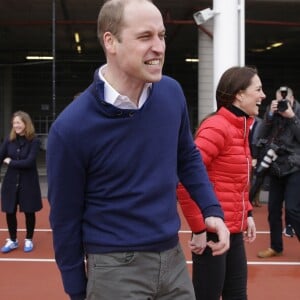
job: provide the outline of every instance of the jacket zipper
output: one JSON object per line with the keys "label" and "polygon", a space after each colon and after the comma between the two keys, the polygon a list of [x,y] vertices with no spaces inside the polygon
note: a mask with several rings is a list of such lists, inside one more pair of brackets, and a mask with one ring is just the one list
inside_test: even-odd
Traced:
{"label": "jacket zipper", "polygon": [[[247,183],[245,187],[244,188],[242,196],[242,202],[243,207],[242,216],[241,231],[242,231],[244,227],[245,213],[246,215],[245,204],[245,192],[249,184],[250,180],[250,165],[249,158],[250,157],[246,156],[247,166]],[[246,143],[245,139],[247,138],[246,134],[247,130],[247,120],[245,116],[244,119],[244,131],[243,136],[245,144]],[[245,150],[245,147],[244,148]]]}

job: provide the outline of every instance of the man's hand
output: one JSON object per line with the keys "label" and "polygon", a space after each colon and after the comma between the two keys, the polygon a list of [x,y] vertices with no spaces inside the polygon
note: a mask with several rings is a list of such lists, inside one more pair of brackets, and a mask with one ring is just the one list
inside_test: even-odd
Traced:
{"label": "man's hand", "polygon": [[207,244],[211,249],[212,250],[212,254],[213,256],[220,255],[227,251],[229,249],[230,243],[230,239],[229,241],[230,234],[228,229],[222,219],[217,217],[209,217],[205,219],[205,223],[207,228],[207,231],[214,232],[218,235],[218,242],[208,241]]}
{"label": "man's hand", "polygon": [[207,245],[207,235],[205,230],[204,232],[199,234],[195,234],[193,233],[191,242],[190,240],[189,242],[189,246],[192,252],[193,252],[196,254],[201,255],[205,249]]}

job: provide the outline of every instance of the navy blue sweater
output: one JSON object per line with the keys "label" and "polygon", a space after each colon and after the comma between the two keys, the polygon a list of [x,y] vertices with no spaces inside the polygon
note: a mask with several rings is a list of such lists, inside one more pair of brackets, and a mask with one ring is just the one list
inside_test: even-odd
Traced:
{"label": "navy blue sweater", "polygon": [[47,144],[48,196],[51,208],[50,220],[53,231],[54,247],[57,263],[62,274],[65,290],[69,295],[84,294],[86,286],[86,276],[84,266],[84,253],[100,253],[126,251],[163,251],[174,247],[178,242],[178,231],[180,227],[180,221],[177,210],[176,195],[176,188],[179,178],[201,208],[205,217],[212,216],[224,217],[210,184],[200,155],[194,144],[189,125],[188,114],[184,95],[180,85],[174,80],[165,76],[158,82],[153,84],[149,97],[141,109],[137,110],[119,109],[103,101],[104,83],[99,79],[97,70],[92,84],[62,112],[51,127]]}

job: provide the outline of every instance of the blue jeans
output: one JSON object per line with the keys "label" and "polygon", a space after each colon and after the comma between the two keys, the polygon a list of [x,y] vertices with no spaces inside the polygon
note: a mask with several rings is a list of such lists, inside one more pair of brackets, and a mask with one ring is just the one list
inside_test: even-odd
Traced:
{"label": "blue jeans", "polygon": [[[243,300],[247,299],[247,263],[243,237],[243,233],[230,234],[230,249],[225,254],[217,256],[212,256],[210,248],[208,246],[202,255],[192,254],[193,260],[193,281],[196,297],[197,300],[220,300],[221,295],[223,300]],[[217,240],[216,234],[208,233],[208,240]]]}
{"label": "blue jeans", "polygon": [[156,253],[154,252],[127,252],[100,254],[88,254],[88,271],[87,300],[171,300],[195,300],[193,286],[187,269],[185,257],[179,244],[175,248],[165,251]]}
{"label": "blue jeans", "polygon": [[274,176],[270,176],[270,186],[268,204],[268,218],[270,229],[270,244],[271,248],[278,252],[283,251],[283,243],[282,232],[283,228],[282,219],[282,213],[283,201],[285,201],[285,210],[289,221],[294,229],[299,241],[300,237],[300,171],[288,175],[281,178]]}

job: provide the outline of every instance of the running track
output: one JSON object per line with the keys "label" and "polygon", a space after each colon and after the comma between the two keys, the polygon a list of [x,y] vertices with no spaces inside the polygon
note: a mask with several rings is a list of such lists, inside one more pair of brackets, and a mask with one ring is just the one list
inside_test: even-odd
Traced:
{"label": "running track", "polygon": [[[36,247],[33,252],[24,254],[23,249],[23,243],[25,235],[24,228],[24,220],[23,215],[18,216],[19,226],[18,238],[20,243],[20,248],[8,254],[4,254],[0,253],[0,294],[1,299],[12,300],[68,300],[68,298],[64,293],[60,276],[55,263],[52,247],[52,234],[49,226],[48,217],[49,210],[48,201],[44,200],[44,207],[42,211],[37,214],[37,224],[34,239]],[[284,238],[285,251],[283,256],[269,259],[260,259],[256,258],[256,253],[260,250],[265,249],[269,244],[269,238],[268,227],[266,219],[266,206],[253,209],[258,232],[258,236],[256,240],[253,244],[247,245],[247,253],[249,269],[248,296],[248,300],[300,300],[299,286],[300,282],[300,245],[295,238]],[[188,269],[191,272],[192,267],[191,262],[191,256],[187,246],[187,242],[191,234],[185,221],[182,217],[182,227],[180,233],[180,240],[186,256]],[[5,216],[2,212],[0,215],[0,238],[1,248],[7,236],[7,231],[5,223]]]}

